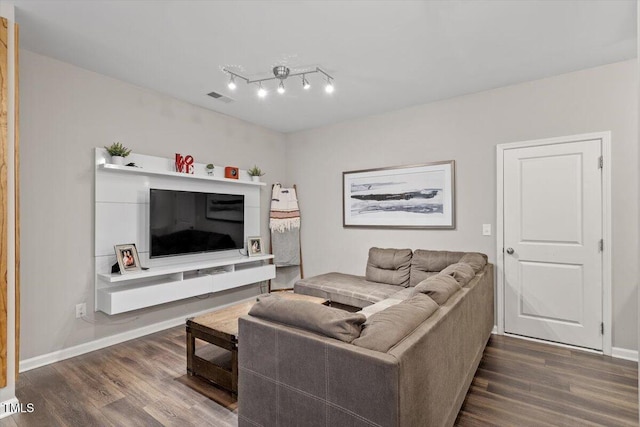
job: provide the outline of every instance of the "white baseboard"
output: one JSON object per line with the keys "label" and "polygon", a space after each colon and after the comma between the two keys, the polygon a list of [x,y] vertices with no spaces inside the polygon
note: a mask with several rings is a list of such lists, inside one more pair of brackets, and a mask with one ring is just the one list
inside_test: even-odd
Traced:
{"label": "white baseboard", "polygon": [[621,348],[613,347],[611,356],[617,358],[629,360],[638,362],[637,361],[639,360],[638,351],[636,350],[632,350]]}
{"label": "white baseboard", "polygon": [[50,364],[97,350],[167,329],[185,324],[185,318],[195,317],[206,313],[224,308],[228,306],[253,299],[254,297],[250,297],[241,300],[219,306],[214,309],[209,309],[161,322],[118,334],[106,337],[42,355],[20,361],[19,366],[19,372],[23,372]]}
{"label": "white baseboard", "polygon": [[498,334],[498,332],[497,325],[494,325],[493,330],[492,328],[491,334]]}
{"label": "white baseboard", "polygon": [[19,412],[20,410],[20,405],[18,399],[14,397],[6,401],[0,403],[0,419],[10,416]]}

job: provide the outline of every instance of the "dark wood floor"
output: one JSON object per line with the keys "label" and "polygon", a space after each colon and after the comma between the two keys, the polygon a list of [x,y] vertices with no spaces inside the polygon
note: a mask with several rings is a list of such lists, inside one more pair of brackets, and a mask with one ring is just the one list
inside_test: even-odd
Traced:
{"label": "dark wood floor", "polygon": [[[236,413],[225,408],[185,384],[185,337],[183,326],[20,374],[17,395],[22,404],[33,403],[34,413],[17,414],[0,421],[0,426],[203,426],[237,426]],[[456,424],[460,426],[545,426],[589,426],[594,425],[617,426],[638,425],[637,363],[506,337],[492,336]]]}
{"label": "dark wood floor", "polygon": [[490,425],[509,426],[638,426],[638,363],[609,357],[510,337],[492,336],[455,425],[464,426],[485,426]]}

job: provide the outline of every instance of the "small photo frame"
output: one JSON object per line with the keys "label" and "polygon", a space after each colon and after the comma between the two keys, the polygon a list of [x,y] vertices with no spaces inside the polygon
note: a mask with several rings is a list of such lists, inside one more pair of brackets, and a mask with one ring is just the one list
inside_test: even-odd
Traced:
{"label": "small photo frame", "polygon": [[141,270],[141,268],[138,253],[135,244],[131,243],[132,244],[127,244],[115,245],[114,247],[117,259],[121,274],[125,274]]}
{"label": "small photo frame", "polygon": [[248,256],[255,256],[262,255],[263,253],[262,241],[261,237],[248,237],[247,240],[247,248]]}

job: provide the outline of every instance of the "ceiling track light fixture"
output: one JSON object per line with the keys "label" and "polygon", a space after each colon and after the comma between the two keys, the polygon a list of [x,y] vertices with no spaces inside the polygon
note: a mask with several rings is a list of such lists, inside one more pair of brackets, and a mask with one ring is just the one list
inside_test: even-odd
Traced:
{"label": "ceiling track light fixture", "polygon": [[277,90],[279,94],[284,94],[286,89],[285,88],[284,82],[288,77],[301,76],[303,89],[307,90],[312,86],[305,75],[317,73],[324,75],[326,79],[325,92],[328,93],[333,93],[334,89],[333,82],[334,78],[322,69],[318,67],[300,72],[295,73],[291,73],[288,67],[281,65],[273,68],[272,71],[274,76],[270,77],[252,80],[235,72],[231,71],[223,67],[223,71],[229,74],[230,79],[228,85],[229,89],[233,90],[237,87],[235,81],[236,78],[243,80],[248,84],[258,83],[258,91],[257,93],[260,98],[264,98],[267,94],[267,90],[262,87],[262,82],[274,80],[279,80]]}

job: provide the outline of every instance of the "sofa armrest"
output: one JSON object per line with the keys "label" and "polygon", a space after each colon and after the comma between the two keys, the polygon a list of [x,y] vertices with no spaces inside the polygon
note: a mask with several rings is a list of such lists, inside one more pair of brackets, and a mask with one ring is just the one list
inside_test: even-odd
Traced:
{"label": "sofa armrest", "polygon": [[401,426],[420,426],[425,425],[452,426],[472,381],[494,324],[494,273],[492,264],[488,264],[470,281],[467,286],[453,296],[430,318],[421,325],[411,334],[388,352],[398,358],[400,366],[400,402]]}
{"label": "sofa armrest", "polygon": [[367,422],[385,426],[398,425],[398,384],[399,380],[398,363],[394,356],[358,347],[309,332],[249,316],[239,318],[239,371],[238,410],[239,426],[270,425],[298,425],[313,426],[362,424]]}

